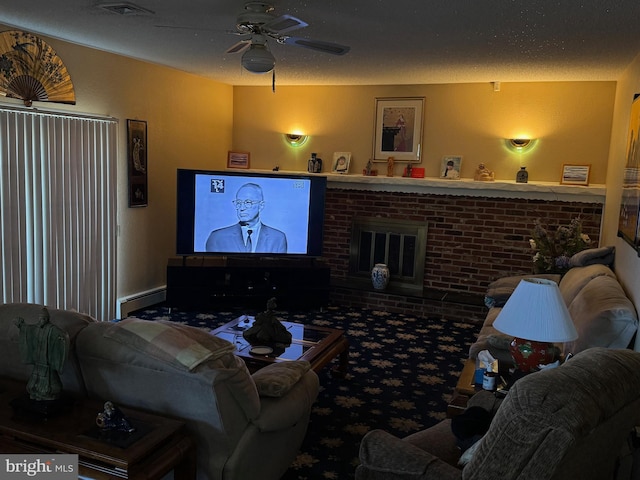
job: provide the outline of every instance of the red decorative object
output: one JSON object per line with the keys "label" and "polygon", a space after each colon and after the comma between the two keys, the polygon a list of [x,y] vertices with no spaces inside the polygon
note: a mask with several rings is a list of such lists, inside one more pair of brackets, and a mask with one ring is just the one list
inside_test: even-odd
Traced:
{"label": "red decorative object", "polygon": [[531,341],[515,337],[510,345],[510,351],[517,367],[521,371],[525,373],[535,372],[539,370],[538,365],[546,365],[555,362],[558,356],[558,349],[552,343]]}

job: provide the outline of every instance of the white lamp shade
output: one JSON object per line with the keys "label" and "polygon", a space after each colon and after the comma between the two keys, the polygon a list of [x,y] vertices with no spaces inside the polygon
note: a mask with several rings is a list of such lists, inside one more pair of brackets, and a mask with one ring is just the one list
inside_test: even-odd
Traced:
{"label": "white lamp shade", "polygon": [[521,280],[495,320],[493,325],[495,329],[505,334],[527,340],[541,342],[565,342],[575,340],[578,335],[563,298],[556,283],[550,280],[530,278]]}

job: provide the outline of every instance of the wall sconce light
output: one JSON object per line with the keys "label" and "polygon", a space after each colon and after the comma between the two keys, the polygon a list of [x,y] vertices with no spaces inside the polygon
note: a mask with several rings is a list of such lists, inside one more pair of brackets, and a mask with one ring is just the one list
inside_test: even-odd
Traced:
{"label": "wall sconce light", "polygon": [[290,146],[294,147],[298,147],[303,145],[307,141],[309,136],[307,135],[300,134],[286,133],[284,136],[285,140]]}
{"label": "wall sconce light", "polygon": [[526,148],[531,143],[531,139],[510,139],[510,144],[515,148]]}
{"label": "wall sconce light", "polygon": [[536,143],[536,139],[522,138],[514,138],[512,139],[506,139],[505,143],[510,150],[518,152],[523,152],[527,150],[532,147]]}

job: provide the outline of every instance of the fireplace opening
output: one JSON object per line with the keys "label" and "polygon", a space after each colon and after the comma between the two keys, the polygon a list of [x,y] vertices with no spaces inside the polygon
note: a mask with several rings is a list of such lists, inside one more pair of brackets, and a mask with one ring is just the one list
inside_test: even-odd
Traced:
{"label": "fireplace opening", "polygon": [[350,249],[349,274],[349,279],[363,285],[371,285],[370,272],[376,263],[384,263],[389,267],[390,273],[389,289],[400,293],[421,294],[423,290],[427,229],[427,225],[421,222],[374,217],[355,217],[352,226],[352,233]]}

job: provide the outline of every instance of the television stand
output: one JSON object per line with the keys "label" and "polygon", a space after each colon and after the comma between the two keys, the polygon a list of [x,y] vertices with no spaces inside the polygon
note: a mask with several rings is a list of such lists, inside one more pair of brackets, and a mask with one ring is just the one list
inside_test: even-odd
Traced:
{"label": "television stand", "polygon": [[275,297],[279,308],[320,308],[326,306],[329,298],[330,266],[315,258],[294,258],[227,256],[196,256],[169,258],[167,268],[167,306],[188,310],[199,309],[213,309],[225,306],[264,308],[268,299]]}

